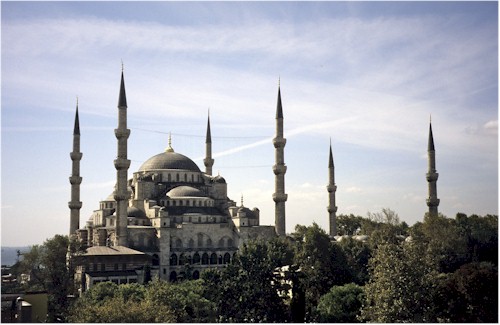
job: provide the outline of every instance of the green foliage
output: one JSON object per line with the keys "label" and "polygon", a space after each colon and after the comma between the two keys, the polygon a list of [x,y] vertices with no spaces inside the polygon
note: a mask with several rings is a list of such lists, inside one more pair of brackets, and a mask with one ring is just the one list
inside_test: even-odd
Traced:
{"label": "green foliage", "polygon": [[296,241],[295,264],[299,266],[301,271],[300,283],[305,296],[306,320],[312,320],[313,311],[318,302],[320,297],[326,293],[333,285],[342,285],[352,281],[352,276],[351,271],[348,266],[347,259],[341,248],[334,242],[332,243],[328,235],[315,223],[309,227],[297,226],[296,231],[292,236]]}
{"label": "green foliage", "polygon": [[341,248],[345,255],[347,260],[347,263],[350,269],[353,276],[352,280],[357,284],[363,285],[367,282],[369,278],[368,269],[368,264],[370,257],[371,259],[372,251],[368,243],[353,239],[354,238],[344,238],[336,244]]}
{"label": "green foliage", "polygon": [[30,250],[24,254],[24,258],[19,264],[19,272],[30,275],[30,280],[24,287],[25,290],[43,290],[48,292],[48,321],[53,322],[57,320],[64,320],[69,303],[67,297],[68,295],[73,293],[73,271],[70,264],[66,263],[68,254],[77,254],[82,251],[77,242],[68,240],[70,239],[66,236],[57,235],[52,238],[47,240],[41,245],[33,245]]}
{"label": "green foliage", "polygon": [[389,242],[384,244],[380,244],[375,252],[373,257],[370,261],[370,280],[365,286],[366,301],[362,311],[362,318],[367,321],[383,323],[390,322],[434,322],[432,311],[433,301],[432,301],[434,281],[437,275],[436,269],[431,260],[422,255],[423,246],[416,242],[397,244]]}
{"label": "green foliage", "polygon": [[111,282],[103,282],[94,286],[75,302],[71,308],[68,319],[70,322],[87,323],[132,323],[155,322],[177,322],[174,313],[170,306],[158,303],[149,297],[151,291],[155,291],[155,288],[147,287],[137,284],[126,284],[118,285]]}
{"label": "green foliage", "polygon": [[[281,263],[286,262],[290,254],[285,243],[272,241],[268,243],[255,241],[244,244],[233,263],[220,270],[210,270],[202,273],[202,278],[205,282],[205,296],[216,303],[216,311],[219,316],[219,321],[226,322],[286,322],[289,318],[283,295],[288,289],[280,273],[275,270]],[[278,248],[278,250],[271,250],[271,248]]]}
{"label": "green foliage", "polygon": [[173,316],[173,321],[179,323],[208,322],[214,322],[216,319],[215,308],[215,304],[203,296],[204,288],[202,280],[183,281],[175,283],[169,283],[156,278],[148,284],[147,299],[154,306],[158,306],[163,305],[167,306],[171,309]]}
{"label": "green foliage", "polygon": [[452,272],[468,261],[468,254],[467,239],[463,236],[461,236],[461,232],[455,221],[442,215],[437,216],[426,214],[423,223],[417,230],[421,230],[421,234],[415,233],[417,240],[421,240],[427,244],[427,255],[438,263],[440,272]]}
{"label": "green foliage", "polygon": [[115,323],[126,322],[132,323],[165,322],[187,323],[200,322],[215,322],[214,304],[202,296],[203,288],[201,280],[179,282],[175,284],[161,281],[156,278],[145,286],[138,284],[126,284],[118,285],[111,282],[98,283],[89,290],[72,306],[69,321],[74,322],[83,322],[87,323],[102,322],[111,322]]}
{"label": "green foliage", "polygon": [[337,231],[338,235],[342,236],[345,235],[349,235],[351,236],[357,234],[362,228],[363,222],[363,218],[359,216],[354,216],[353,214],[347,215],[341,215],[336,216]]}
{"label": "green foliage", "polygon": [[341,286],[333,286],[330,291],[321,297],[315,312],[316,314],[315,318],[318,322],[337,323],[353,323],[358,322],[361,309],[364,298],[364,294],[363,287],[357,285],[352,283]]}
{"label": "green foliage", "polygon": [[486,262],[482,262],[478,263],[474,262],[462,266],[453,273],[444,274],[439,278],[437,293],[435,298],[436,304],[436,311],[438,320],[442,322],[467,323],[476,323],[480,322],[495,323],[498,321],[498,270],[492,263]]}
{"label": "green foliage", "polygon": [[458,213],[455,220],[460,234],[463,237],[467,244],[468,252],[468,261],[473,262],[486,261],[498,266],[498,216],[494,215],[487,215],[483,217],[472,215],[468,217],[464,214]]}

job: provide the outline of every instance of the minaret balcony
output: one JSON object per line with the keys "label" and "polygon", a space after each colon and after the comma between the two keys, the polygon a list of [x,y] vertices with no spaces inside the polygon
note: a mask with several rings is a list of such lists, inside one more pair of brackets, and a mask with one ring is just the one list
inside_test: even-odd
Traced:
{"label": "minaret balcony", "polygon": [[285,165],[284,165],[277,164],[273,166],[273,171],[275,175],[281,175],[285,174],[287,170],[287,166]]}
{"label": "minaret balcony", "polygon": [[82,153],[80,152],[71,152],[70,154],[71,160],[76,161],[78,161],[82,159]]}
{"label": "minaret balcony", "polygon": [[119,128],[114,130],[116,138],[119,139],[123,138],[127,139],[129,137],[130,133],[130,129],[121,129]]}
{"label": "minaret balcony", "polygon": [[332,208],[332,206],[328,206],[327,209],[328,212],[331,213],[336,213],[338,208],[337,206],[333,206]]}
{"label": "minaret balcony", "polygon": [[440,201],[440,199],[431,197],[429,197],[428,199],[427,197],[426,203],[427,201],[427,206],[432,207],[437,207],[439,205]]}
{"label": "minaret balcony", "polygon": [[214,159],[210,158],[205,158],[203,161],[205,166],[213,166],[214,162]]}
{"label": "minaret balcony", "polygon": [[273,199],[276,203],[280,202],[284,202],[287,201],[288,195],[284,193],[274,193],[273,195]]}
{"label": "minaret balcony", "polygon": [[114,160],[115,169],[120,170],[128,169],[130,165],[130,160],[123,158],[118,158]]}
{"label": "minaret balcony", "polygon": [[337,188],[337,187],[334,183],[333,185],[329,184],[326,188],[327,188],[327,190],[329,193],[336,192]]}
{"label": "minaret balcony", "polygon": [[70,184],[73,185],[77,185],[81,184],[82,180],[82,177],[73,175],[69,177]]}
{"label": "minaret balcony", "polygon": [[435,172],[430,172],[426,174],[427,181],[430,182],[437,181],[438,177],[439,177],[439,173]]}
{"label": "minaret balcony", "polygon": [[115,192],[113,198],[117,201],[121,201],[128,200],[130,196],[129,194],[125,192],[126,193],[119,193]]}
{"label": "minaret balcony", "polygon": [[80,209],[82,206],[82,202],[80,201],[72,201],[68,202],[68,205],[70,209]]}
{"label": "minaret balcony", "polygon": [[286,139],[282,137],[277,137],[273,139],[273,144],[275,148],[284,148],[286,144]]}

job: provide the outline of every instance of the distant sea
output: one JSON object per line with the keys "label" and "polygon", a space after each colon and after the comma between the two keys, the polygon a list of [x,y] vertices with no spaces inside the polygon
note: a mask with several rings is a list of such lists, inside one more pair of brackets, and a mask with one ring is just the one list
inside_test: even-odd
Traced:
{"label": "distant sea", "polygon": [[22,247],[1,247],[1,265],[11,266],[17,262],[17,253],[18,249],[22,253],[23,252],[29,251],[30,247],[26,246]]}

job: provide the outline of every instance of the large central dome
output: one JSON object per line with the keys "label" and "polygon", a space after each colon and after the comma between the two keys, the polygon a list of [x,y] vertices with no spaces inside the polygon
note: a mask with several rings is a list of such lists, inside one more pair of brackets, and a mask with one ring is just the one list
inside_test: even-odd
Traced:
{"label": "large central dome", "polygon": [[183,170],[197,172],[201,172],[198,166],[189,158],[181,154],[171,151],[166,151],[150,158],[145,162],[142,165],[139,169],[140,171],[163,170],[168,169]]}

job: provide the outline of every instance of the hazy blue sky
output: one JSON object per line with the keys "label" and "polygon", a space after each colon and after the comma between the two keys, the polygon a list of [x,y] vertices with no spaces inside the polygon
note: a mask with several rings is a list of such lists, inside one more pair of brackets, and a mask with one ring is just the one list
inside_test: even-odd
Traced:
{"label": "hazy blue sky", "polygon": [[327,183],[328,147],[331,138],[335,158],[338,213],[362,215],[389,207],[410,225],[422,219],[426,210],[427,136],[431,113],[437,156],[439,211],[452,218],[457,213],[498,214],[498,3],[494,2],[54,2],[2,2],[1,175],[1,208],[2,246],[41,243],[45,238],[68,233],[71,161],[73,119],[77,95],[79,99],[82,159],[81,226],[113,190],[116,174],[113,163],[116,153],[117,104],[121,63],[123,59],[128,106],[130,177],[146,159],[166,149],[168,132],[172,132],[173,149],[192,158],[202,168],[207,111],[210,107],[215,172],[227,178],[229,197],[261,210],[261,224],[274,224],[274,173],[274,148],[271,141],[274,134],[278,77],[281,85],[287,143],[285,148],[287,207],[287,232],[292,232],[296,224],[310,225],[314,221],[327,230]]}

